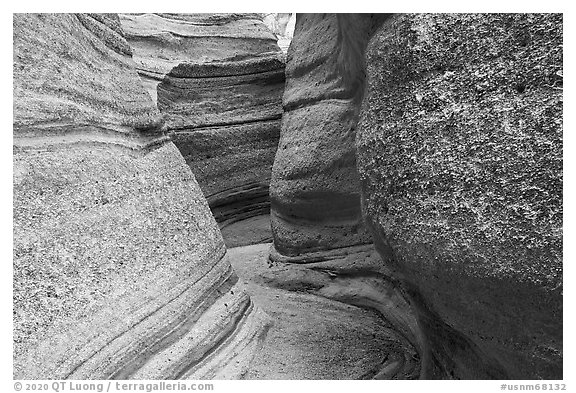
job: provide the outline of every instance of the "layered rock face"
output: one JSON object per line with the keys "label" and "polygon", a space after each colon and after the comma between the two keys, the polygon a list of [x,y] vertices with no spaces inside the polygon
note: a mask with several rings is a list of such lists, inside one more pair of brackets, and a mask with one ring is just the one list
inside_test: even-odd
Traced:
{"label": "layered rock face", "polygon": [[14,325],[14,379],[114,379],[237,378],[244,372],[265,331],[265,318],[239,285],[227,257],[223,240],[197,182],[176,147],[163,135],[159,113],[141,84],[130,56],[131,52],[115,15],[24,14],[14,15]]}
{"label": "layered rock face", "polygon": [[357,136],[358,161],[367,218],[371,224],[380,255],[402,285],[417,312],[419,324],[427,342],[423,378],[469,378],[562,379],[562,22],[562,15],[547,14],[467,15],[398,15],[384,24],[372,38],[367,49],[368,85]]}
{"label": "layered rock face", "polygon": [[[274,35],[258,19],[258,25],[266,35],[258,40],[240,34],[251,33],[239,26],[236,41],[216,41],[217,47],[231,56],[223,60],[208,50],[197,53],[172,69],[158,86],[158,107],[165,116],[168,128],[176,145],[195,174],[216,219],[222,228],[247,218],[268,213],[270,208],[268,192],[272,164],[278,141],[282,111],[281,100],[284,84],[284,62],[282,53],[276,44]],[[249,243],[256,243],[270,240],[271,234],[267,224],[265,230],[250,239],[244,239]],[[245,46],[254,52],[249,55],[239,53],[234,42],[242,42],[242,37],[246,38]],[[210,42],[219,37],[205,36],[204,39]],[[229,241],[228,246],[242,245]],[[217,35],[216,30],[203,33]]]}
{"label": "layered rock face", "polygon": [[271,269],[263,277],[271,286],[315,295],[376,312],[385,327],[379,333],[386,332],[395,344],[386,345],[380,368],[363,377],[378,379],[414,379],[420,376],[420,355],[423,351],[422,336],[412,308],[386,266],[382,264],[362,219],[360,200],[360,184],[356,164],[355,135],[364,85],[364,73],[363,52],[372,33],[389,15],[298,14],[294,36],[288,52],[281,137],[273,168],[271,186],[271,215],[274,243],[270,253]]}
{"label": "layered rock face", "polygon": [[[295,262],[321,259],[327,250],[338,250],[341,254],[346,248],[370,243],[370,237],[362,221],[360,203],[360,184],[356,168],[355,137],[359,106],[362,96],[363,78],[359,77],[363,64],[356,61],[361,57],[373,25],[379,18],[368,15],[298,14],[294,37],[288,52],[286,71],[286,86],[283,98],[284,109],[281,136],[273,167],[270,193],[271,201],[271,221],[274,238],[273,259],[282,260],[288,257]],[[347,35],[340,32],[347,28],[353,33]]]}
{"label": "layered rock face", "polygon": [[120,14],[121,23],[127,39],[134,53],[133,57],[139,74],[151,96],[156,101],[156,87],[171,69],[183,62],[208,62],[236,57],[245,57],[278,50],[275,37],[262,22],[262,17],[257,14]]}

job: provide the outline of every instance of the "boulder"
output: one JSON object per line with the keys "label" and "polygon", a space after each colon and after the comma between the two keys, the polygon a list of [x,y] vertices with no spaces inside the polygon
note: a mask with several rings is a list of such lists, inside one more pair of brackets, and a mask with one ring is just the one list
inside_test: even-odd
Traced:
{"label": "boulder", "polygon": [[14,58],[13,201],[14,379],[166,379],[237,378],[243,374],[266,332],[266,318],[244,291],[230,265],[222,236],[191,170],[172,142],[163,134],[161,116],[139,79],[117,16],[98,14],[15,14],[13,21]]}
{"label": "boulder", "polygon": [[562,243],[562,113],[563,22],[561,14],[412,14],[394,16],[377,31],[367,47],[367,88],[356,138],[364,209],[382,259],[401,284],[414,307],[427,345],[422,378],[501,379],[562,379]]}

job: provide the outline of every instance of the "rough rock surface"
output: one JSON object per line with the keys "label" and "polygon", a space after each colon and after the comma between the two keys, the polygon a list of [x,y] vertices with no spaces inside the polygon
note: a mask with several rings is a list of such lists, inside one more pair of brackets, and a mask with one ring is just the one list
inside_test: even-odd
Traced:
{"label": "rough rock surface", "polygon": [[548,14],[466,14],[399,15],[383,25],[370,42],[367,52],[368,86],[357,137],[358,160],[366,212],[373,229],[378,250],[396,278],[400,280],[418,313],[419,323],[427,342],[428,361],[423,364],[423,378],[465,378],[562,379],[562,43],[562,15]]}
{"label": "rough rock surface", "polygon": [[114,379],[237,378],[242,375],[264,335],[266,319],[240,286],[229,262],[221,234],[195,179],[176,147],[163,136],[159,112],[140,83],[116,15],[20,14],[14,16],[14,222],[14,379]]}
{"label": "rough rock surface", "polygon": [[120,19],[128,41],[134,53],[133,57],[139,74],[143,80],[146,88],[156,103],[156,87],[172,68],[183,62],[211,62],[236,57],[252,56],[278,50],[276,38],[262,22],[262,16],[258,14],[120,14]]}
{"label": "rough rock surface", "polygon": [[[263,46],[256,49],[254,54],[209,61],[189,60],[174,67],[158,86],[158,107],[165,116],[168,128],[176,145],[195,174],[215,217],[222,229],[237,222],[257,215],[268,214],[270,207],[268,192],[272,165],[279,137],[282,103],[281,99],[284,85],[284,61],[282,53],[276,44],[271,52],[269,42],[264,41]],[[249,243],[237,243],[231,239],[227,243],[228,247],[263,242],[271,237],[268,225],[263,236],[245,240]]]}
{"label": "rough rock surface", "polygon": [[[286,76],[286,86],[283,98],[284,113],[282,119],[281,137],[273,166],[270,192],[271,204],[271,220],[275,248],[271,258],[279,259],[283,256],[294,257],[293,261],[310,253],[320,253],[332,249],[344,250],[348,247],[369,243],[371,239],[362,221],[360,202],[360,184],[356,167],[355,144],[355,132],[362,93],[363,80],[356,75],[362,68],[358,61],[368,40],[370,30],[376,19],[370,15],[298,14],[293,39],[287,55]],[[341,34],[347,29],[354,33],[349,35]]]}

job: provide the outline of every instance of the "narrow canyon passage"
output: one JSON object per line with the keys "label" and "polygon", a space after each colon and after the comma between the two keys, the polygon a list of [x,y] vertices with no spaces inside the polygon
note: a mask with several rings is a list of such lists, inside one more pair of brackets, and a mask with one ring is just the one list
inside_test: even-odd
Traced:
{"label": "narrow canyon passage", "polygon": [[[272,321],[261,350],[244,376],[253,379],[327,379],[418,378],[419,364],[414,349],[364,297],[352,292],[362,292],[371,286],[358,281],[335,284],[326,277],[336,277],[335,273],[309,272],[307,268],[287,263],[268,262],[273,238],[270,209],[269,186],[281,127],[285,56],[288,40],[283,48],[276,45],[287,25],[294,24],[294,16],[277,14],[266,16],[274,36],[255,15],[220,15],[219,22],[233,27],[235,44],[222,37],[213,37],[214,33],[203,24],[214,22],[205,16],[123,15],[122,19],[135,52],[139,75],[149,83],[152,71],[165,76],[151,86],[151,95],[156,101],[174,141],[197,179],[228,249],[228,258],[256,307],[266,311]],[[171,45],[150,37],[149,24],[181,43],[180,47],[170,52]],[[170,58],[170,66],[157,62],[162,56]],[[330,199],[333,209],[325,213],[332,214],[341,207]],[[203,37],[203,46],[198,47],[198,35]],[[372,289],[379,298],[378,289]]]}
{"label": "narrow canyon passage", "polygon": [[130,379],[134,380],[283,379],[561,379],[563,375],[563,124],[563,14],[239,14],[129,14],[13,14],[13,374],[15,379]]}
{"label": "narrow canyon passage", "polygon": [[[235,271],[255,305],[270,315],[271,323],[259,354],[252,362],[243,378],[248,379],[418,379],[420,371],[419,356],[415,349],[379,311],[366,302],[362,304],[358,303],[359,296],[342,297],[342,292],[358,296],[363,289],[347,283],[334,290],[339,280],[336,265],[330,260],[322,262],[327,266],[334,265],[329,274],[318,270],[311,270],[302,265],[269,261],[272,242],[260,241],[267,232],[270,236],[270,224],[269,215],[260,215],[236,222],[221,231],[228,248],[228,257]],[[234,248],[233,244],[249,244]]]}

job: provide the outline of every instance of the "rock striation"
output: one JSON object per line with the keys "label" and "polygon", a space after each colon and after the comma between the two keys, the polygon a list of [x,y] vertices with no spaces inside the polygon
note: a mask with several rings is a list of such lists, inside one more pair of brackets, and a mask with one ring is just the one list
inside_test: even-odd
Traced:
{"label": "rock striation", "polygon": [[497,379],[562,379],[562,103],[562,14],[414,14],[396,16],[384,23],[370,41],[366,54],[368,85],[357,134],[357,152],[365,211],[380,254],[414,306],[426,344],[422,373],[423,378]]}
{"label": "rock striation", "polygon": [[[239,221],[268,213],[270,208],[268,192],[272,165],[279,137],[284,83],[284,59],[273,35],[262,22],[250,15],[245,15],[243,20],[246,25],[250,21],[253,30],[259,32],[260,38],[253,38],[243,24],[235,27],[235,40],[221,41],[219,30],[213,29],[204,32],[203,39],[219,48],[217,55],[208,50],[192,55],[169,71],[157,88],[159,109],[165,116],[167,127],[174,142],[195,174],[216,219],[223,229]],[[239,241],[227,240],[228,247],[267,241],[271,238],[268,224],[255,236]],[[250,54],[239,51],[236,47],[245,48]]]}
{"label": "rock striation", "polygon": [[266,318],[244,291],[230,265],[222,237],[194,176],[175,146],[164,136],[160,114],[139,80],[117,16],[98,14],[14,14],[14,75],[14,203],[14,379],[124,379],[237,378],[245,372],[266,331]]}
{"label": "rock striation", "polygon": [[[273,167],[270,192],[271,204],[271,221],[274,238],[274,249],[271,256],[274,260],[284,260],[288,257],[291,262],[307,262],[349,252],[355,247],[371,243],[371,238],[362,220],[360,201],[360,184],[356,166],[355,137],[360,102],[362,98],[363,78],[357,77],[363,66],[357,63],[369,38],[369,32],[380,17],[370,15],[298,14],[293,39],[287,55],[286,84],[283,100],[284,109],[281,136]],[[341,32],[347,25],[354,35],[346,35]]]}
{"label": "rock striation", "polygon": [[375,312],[383,321],[379,334],[386,332],[395,344],[387,345],[378,369],[367,373],[361,378],[380,379],[417,379],[420,375],[420,354],[425,345],[412,306],[387,267],[382,264],[362,217],[359,177],[356,166],[355,134],[364,88],[364,71],[363,54],[371,34],[389,15],[298,14],[294,36],[288,52],[281,137],[273,168],[271,186],[271,216],[274,242],[270,255],[270,268],[262,276],[269,286],[317,296]]}
{"label": "rock striation", "polygon": [[133,51],[133,56],[138,72],[150,94],[156,103],[156,87],[171,69],[183,62],[211,62],[236,57],[245,57],[278,50],[276,38],[262,22],[262,17],[258,14],[164,14],[120,14],[120,20],[128,42]]}

